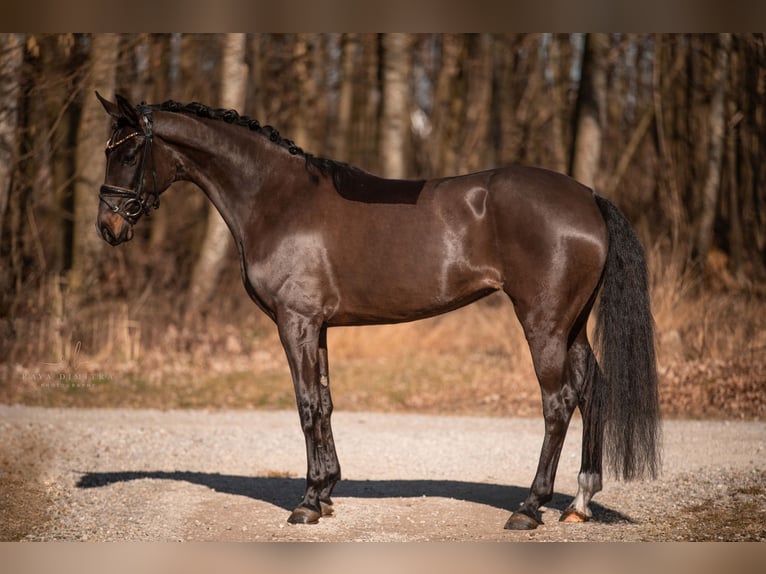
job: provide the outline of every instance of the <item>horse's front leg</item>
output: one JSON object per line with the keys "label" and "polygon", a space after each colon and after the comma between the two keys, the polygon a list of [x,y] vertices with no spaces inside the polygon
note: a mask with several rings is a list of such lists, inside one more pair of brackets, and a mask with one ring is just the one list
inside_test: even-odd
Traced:
{"label": "horse's front leg", "polygon": [[319,362],[320,424],[321,437],[320,443],[323,447],[320,453],[323,457],[324,469],[326,476],[325,484],[319,494],[320,498],[320,504],[322,516],[331,516],[334,511],[331,495],[335,485],[341,477],[341,471],[335,448],[331,424],[331,415],[333,411],[333,405],[330,390],[329,367],[327,347],[327,328],[323,326],[320,332],[318,356]]}
{"label": "horse's front leg", "polygon": [[[277,320],[280,338],[286,353],[294,385],[299,415],[306,442],[307,460],[306,490],[303,499],[288,518],[288,522],[296,524],[315,524],[323,514],[332,514],[331,492],[340,475],[330,424],[332,405],[329,394],[326,347],[326,338],[321,320],[283,309]],[[320,338],[324,348],[320,354]]]}

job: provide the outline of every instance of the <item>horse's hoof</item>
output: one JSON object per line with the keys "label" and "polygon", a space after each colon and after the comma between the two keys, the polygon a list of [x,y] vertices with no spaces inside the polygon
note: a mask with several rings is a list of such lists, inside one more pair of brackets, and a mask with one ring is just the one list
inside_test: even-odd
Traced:
{"label": "horse's hoof", "polygon": [[587,522],[590,517],[584,513],[577,510],[573,508],[569,508],[563,512],[560,518],[560,522],[573,523],[580,523]]}
{"label": "horse's hoof", "polygon": [[320,500],[321,517],[330,517],[334,515],[334,508],[332,504],[321,501]]}
{"label": "horse's hoof", "polygon": [[539,521],[525,514],[518,512],[514,512],[505,524],[504,528],[510,530],[534,530],[540,525]]}
{"label": "horse's hoof", "polygon": [[293,524],[317,524],[319,521],[320,513],[307,507],[297,507],[291,514],[288,519],[288,523]]}

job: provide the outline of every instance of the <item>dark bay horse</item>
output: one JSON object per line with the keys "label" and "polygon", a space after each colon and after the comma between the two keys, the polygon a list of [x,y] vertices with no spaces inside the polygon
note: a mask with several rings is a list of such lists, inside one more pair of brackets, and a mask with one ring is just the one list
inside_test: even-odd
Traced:
{"label": "dark bay horse", "polygon": [[[655,475],[658,470],[659,414],[653,327],[648,295],[644,250],[626,219],[614,205],[569,177],[542,169],[516,166],[455,177],[416,181],[382,179],[346,164],[313,156],[254,119],[195,103],[133,106],[119,95],[115,104],[97,96],[116,123],[106,148],[107,164],[97,223],[99,235],[113,246],[132,239],[135,222],[158,206],[160,194],[177,180],[189,180],[201,188],[222,215],[238,246],[244,285],[252,300],[275,321],[289,364],[306,444],[308,468],[305,495],[288,519],[292,523],[314,523],[333,512],[331,493],[341,474],[332,434],[327,339],[327,327],[404,322],[448,312],[501,289],[509,296],[525,332],[542,395],[545,432],[538,468],[527,498],[504,526],[510,529],[532,529],[540,525],[539,507],[551,498],[559,456],[574,408],[579,408],[583,418],[582,460],[577,494],[561,520],[581,523],[590,517],[589,501],[602,488],[602,458],[625,480]],[[586,334],[587,319],[600,292],[595,335],[596,360]]]}

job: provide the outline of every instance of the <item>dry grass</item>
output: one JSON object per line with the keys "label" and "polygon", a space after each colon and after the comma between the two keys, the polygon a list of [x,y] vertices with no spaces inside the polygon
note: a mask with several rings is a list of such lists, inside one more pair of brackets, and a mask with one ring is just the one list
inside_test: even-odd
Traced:
{"label": "dry grass", "polygon": [[[230,311],[210,318],[191,329],[179,329],[174,315],[155,300],[150,306],[94,304],[75,313],[67,313],[66,299],[50,284],[39,298],[39,310],[16,324],[17,342],[0,374],[0,402],[58,406],[121,406],[171,408],[293,408],[294,400],[286,363],[273,325],[250,305],[237,284]],[[428,320],[398,325],[332,329],[329,335],[331,371],[334,398],[337,409],[496,415],[538,416],[541,402],[526,342],[508,298],[498,293],[474,305]],[[665,416],[722,417],[766,419],[766,299],[754,286],[741,286],[700,280],[655,252],[652,256],[652,304],[657,327],[662,409]]]}
{"label": "dry grass", "polygon": [[766,419],[766,299],[762,285],[739,280],[732,276],[722,253],[715,251],[709,256],[706,273],[700,277],[672,258],[664,258],[656,252],[652,254],[652,302],[657,331],[660,389],[663,411],[667,416],[718,417],[756,419]]}
{"label": "dry grass", "polygon": [[373,326],[361,328],[339,328],[331,330],[328,343],[332,345],[334,357],[359,359],[402,358],[417,355],[468,355],[478,352],[506,357],[514,368],[526,362],[529,355],[522,330],[514,314],[512,306],[505,296],[497,293],[477,304],[447,314],[416,322],[394,325]]}
{"label": "dry grass", "polygon": [[652,306],[657,328],[659,357],[661,362],[728,360],[750,355],[754,361],[760,353],[762,362],[766,357],[766,302],[762,286],[744,283],[739,284],[728,272],[724,263],[717,263],[720,253],[714,252],[706,277],[697,277],[677,261],[656,255],[652,276]]}

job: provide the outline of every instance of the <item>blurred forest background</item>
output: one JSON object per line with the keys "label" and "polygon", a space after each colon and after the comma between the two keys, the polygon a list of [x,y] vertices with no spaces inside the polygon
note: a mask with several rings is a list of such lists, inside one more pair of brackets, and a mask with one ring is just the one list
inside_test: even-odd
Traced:
{"label": "blurred forest background", "polygon": [[[292,387],[274,327],[249,300],[241,284],[238,259],[228,233],[202,193],[187,184],[175,184],[163,197],[162,207],[138,224],[134,241],[114,249],[98,238],[94,227],[110,122],[94,95],[120,93],[134,102],[197,101],[256,117],[312,153],[347,162],[384,176],[423,178],[459,174],[512,163],[534,164],[570,174],[616,202],[635,226],[649,255],[664,410],[667,415],[766,418],[766,38],[761,34],[1,34],[0,49],[0,402],[69,405],[268,408],[293,406]],[[533,414],[539,412],[539,394],[524,340],[509,303],[495,295],[463,310],[416,324],[331,330],[330,345],[337,408],[490,414]]]}

